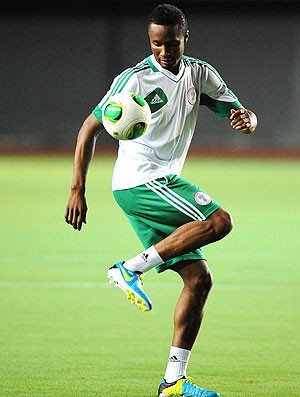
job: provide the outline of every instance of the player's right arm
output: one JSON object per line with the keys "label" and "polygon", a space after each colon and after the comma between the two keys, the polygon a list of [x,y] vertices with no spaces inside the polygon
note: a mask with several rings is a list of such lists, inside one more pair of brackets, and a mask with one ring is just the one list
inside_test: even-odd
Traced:
{"label": "player's right arm", "polygon": [[73,174],[70,197],[69,197],[65,213],[65,221],[69,224],[76,230],[80,231],[83,223],[86,223],[87,206],[86,202],[85,193],[86,180],[89,167],[91,160],[92,160],[98,135],[103,126],[97,118],[92,114],[90,114],[83,123],[79,131],[75,150],[74,161]]}

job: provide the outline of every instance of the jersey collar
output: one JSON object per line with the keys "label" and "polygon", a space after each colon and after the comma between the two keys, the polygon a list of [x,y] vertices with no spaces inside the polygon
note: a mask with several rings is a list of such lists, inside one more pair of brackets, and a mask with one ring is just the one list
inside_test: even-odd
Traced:
{"label": "jersey collar", "polygon": [[178,81],[180,80],[184,73],[185,67],[183,60],[181,59],[180,63],[180,67],[179,72],[177,75],[173,74],[172,72],[168,70],[163,68],[156,60],[153,54],[148,57],[148,62],[151,68],[154,72],[160,72],[170,79],[177,82]]}

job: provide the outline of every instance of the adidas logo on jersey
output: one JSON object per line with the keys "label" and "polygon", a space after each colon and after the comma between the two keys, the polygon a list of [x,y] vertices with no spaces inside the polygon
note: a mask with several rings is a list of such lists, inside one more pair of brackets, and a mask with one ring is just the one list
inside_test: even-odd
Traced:
{"label": "adidas logo on jersey", "polygon": [[168,103],[168,99],[166,95],[163,90],[159,87],[157,87],[152,91],[144,98],[150,107],[151,111],[152,114],[159,110]]}
{"label": "adidas logo on jersey", "polygon": [[163,101],[158,94],[156,94],[151,101],[150,104],[154,105],[155,104],[159,104],[163,102]]}

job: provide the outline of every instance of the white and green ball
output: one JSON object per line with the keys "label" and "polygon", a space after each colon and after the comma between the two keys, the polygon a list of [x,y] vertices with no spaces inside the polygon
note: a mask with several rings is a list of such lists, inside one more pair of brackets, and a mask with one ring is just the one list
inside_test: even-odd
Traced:
{"label": "white and green ball", "polygon": [[112,96],[111,96],[104,106],[102,112],[102,118],[104,127],[109,134],[116,139],[121,140],[130,140],[135,139],[143,135],[146,131],[150,123],[151,117],[151,111],[149,106],[142,96],[138,94],[130,92],[121,92]]}

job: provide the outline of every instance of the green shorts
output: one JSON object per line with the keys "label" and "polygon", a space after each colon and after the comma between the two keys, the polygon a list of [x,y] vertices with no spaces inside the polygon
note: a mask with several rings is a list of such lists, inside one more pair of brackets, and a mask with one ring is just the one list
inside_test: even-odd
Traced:
{"label": "green shorts", "polygon": [[[128,218],[138,237],[145,248],[155,244],[169,235],[180,226],[192,221],[203,221],[221,206],[198,186],[181,178],[176,175],[168,175],[142,185],[128,189],[122,190],[117,190],[113,192],[116,201]],[[161,272],[179,261],[205,259],[204,252],[200,246],[198,249],[167,261],[161,265],[156,267],[156,272]]]}

